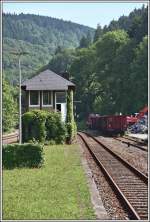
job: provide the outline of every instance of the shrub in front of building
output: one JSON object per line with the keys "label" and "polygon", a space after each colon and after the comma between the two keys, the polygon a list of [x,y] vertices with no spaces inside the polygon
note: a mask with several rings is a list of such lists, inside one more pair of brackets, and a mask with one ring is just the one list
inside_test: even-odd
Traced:
{"label": "shrub in front of building", "polygon": [[61,121],[61,117],[60,113],[51,112],[40,110],[32,110],[34,111],[27,112],[23,114],[22,121],[22,132],[23,138],[22,136],[23,142],[34,141],[36,141],[44,143],[46,141],[55,141],[56,144],[64,143],[66,138],[66,129],[65,124]]}
{"label": "shrub in front of building", "polygon": [[49,112],[46,119],[46,140],[51,141],[55,141],[56,144],[61,144],[65,142],[66,138],[66,128],[65,124],[61,121],[61,117],[60,113],[53,112]]}
{"label": "shrub in front of building", "polygon": [[41,142],[44,142],[46,138],[46,133],[45,124],[47,115],[45,111],[35,110],[34,111],[30,111],[23,114],[22,119],[22,136],[23,142],[26,142],[34,140]]}
{"label": "shrub in front of building", "polygon": [[3,145],[2,154],[2,162],[3,168],[10,169],[18,167],[27,167],[32,168],[37,167],[41,167],[44,161],[43,156],[43,147],[40,145],[38,144],[26,143],[24,144],[11,144]]}

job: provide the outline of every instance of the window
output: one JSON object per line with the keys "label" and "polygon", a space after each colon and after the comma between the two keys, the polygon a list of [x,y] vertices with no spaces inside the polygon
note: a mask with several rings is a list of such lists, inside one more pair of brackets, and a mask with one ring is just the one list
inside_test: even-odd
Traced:
{"label": "window", "polygon": [[52,105],[51,91],[43,91],[43,105]]}
{"label": "window", "polygon": [[39,105],[39,91],[30,91],[30,105]]}
{"label": "window", "polygon": [[56,103],[66,103],[66,92],[56,92]]}

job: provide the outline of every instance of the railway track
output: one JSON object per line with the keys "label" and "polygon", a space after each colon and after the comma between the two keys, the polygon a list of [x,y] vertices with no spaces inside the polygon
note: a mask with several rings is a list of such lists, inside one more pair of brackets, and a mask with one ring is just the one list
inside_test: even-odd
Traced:
{"label": "railway track", "polygon": [[131,137],[127,136],[123,136],[123,138],[130,140],[134,142],[139,142],[144,145],[145,145],[144,139],[138,139]]}
{"label": "railway track", "polygon": [[138,143],[144,146],[148,144],[148,138],[144,140],[145,139],[138,139],[125,135],[127,136],[123,136],[123,138],[127,139],[136,143]]}
{"label": "railway track", "polygon": [[17,133],[13,133],[9,135],[3,135],[2,138],[2,144],[9,144],[13,143],[18,142],[19,138],[19,134]]}
{"label": "railway track", "polygon": [[131,219],[140,220],[148,220],[148,178],[142,173],[135,168],[111,150],[111,148],[102,143],[94,137],[86,133],[80,132],[78,134],[85,144],[94,159],[103,172],[106,177],[121,203],[128,212]]}
{"label": "railway track", "polygon": [[148,152],[148,148],[146,148],[144,143],[141,143],[141,146],[137,144],[139,142],[137,141],[136,140],[125,137],[118,137],[120,138],[116,137],[113,137],[113,139],[117,140],[128,145],[129,146],[133,146],[144,151]]}

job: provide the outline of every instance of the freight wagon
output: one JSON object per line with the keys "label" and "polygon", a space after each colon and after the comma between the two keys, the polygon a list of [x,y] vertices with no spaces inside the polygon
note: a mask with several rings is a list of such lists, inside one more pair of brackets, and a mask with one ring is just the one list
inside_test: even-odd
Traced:
{"label": "freight wagon", "polygon": [[127,129],[127,119],[125,115],[113,115],[101,116],[97,114],[90,114],[88,118],[87,124],[90,129],[97,130],[101,131],[102,133],[109,134],[124,134],[124,133]]}

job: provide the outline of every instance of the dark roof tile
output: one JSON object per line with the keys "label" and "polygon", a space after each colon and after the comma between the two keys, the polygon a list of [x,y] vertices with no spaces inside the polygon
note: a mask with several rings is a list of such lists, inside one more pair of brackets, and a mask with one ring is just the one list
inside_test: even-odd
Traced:
{"label": "dark roof tile", "polygon": [[48,70],[46,70],[42,72],[30,79],[23,82],[21,85],[26,87],[26,90],[67,90],[68,88],[68,86],[76,86],[72,82],[65,79],[59,75],[50,70],[46,69]]}

